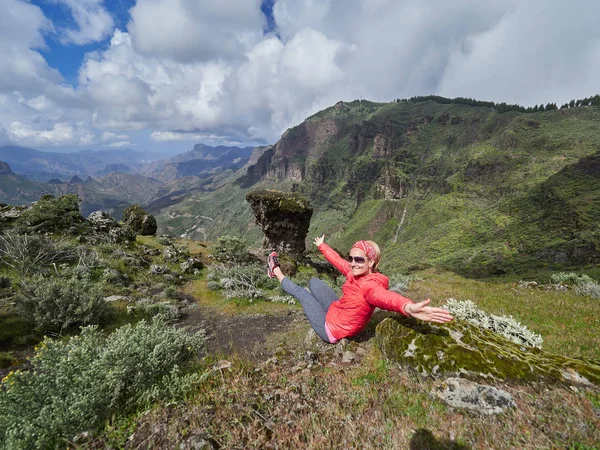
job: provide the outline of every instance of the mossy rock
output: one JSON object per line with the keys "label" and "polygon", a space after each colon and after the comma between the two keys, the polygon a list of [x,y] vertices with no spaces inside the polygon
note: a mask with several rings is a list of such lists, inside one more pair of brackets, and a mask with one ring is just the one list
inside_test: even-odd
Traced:
{"label": "mossy rock", "polygon": [[600,362],[576,359],[548,353],[538,349],[518,345],[498,334],[463,321],[455,320],[442,326],[438,326],[404,317],[384,319],[376,328],[376,342],[387,358],[413,370],[425,377],[444,378],[458,375],[473,379],[559,382],[571,384],[600,386]]}
{"label": "mossy rock", "polygon": [[274,249],[279,253],[288,254],[296,258],[301,257],[305,249],[305,241],[309,228],[313,210],[309,200],[295,193],[266,190],[260,190],[247,193],[246,199],[250,205],[258,223],[266,237],[268,247]]}
{"label": "mossy rock", "polygon": [[128,207],[123,211],[122,218],[123,223],[138,235],[147,236],[156,235],[157,223],[155,217],[148,213],[138,205],[133,205]]}

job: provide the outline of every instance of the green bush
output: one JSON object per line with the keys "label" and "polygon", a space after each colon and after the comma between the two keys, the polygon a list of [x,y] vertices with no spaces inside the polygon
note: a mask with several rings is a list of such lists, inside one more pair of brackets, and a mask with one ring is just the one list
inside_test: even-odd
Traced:
{"label": "green bush", "polygon": [[389,290],[402,294],[409,290],[410,283],[417,279],[412,275],[394,274],[389,277],[389,283],[390,287]]}
{"label": "green bush", "polygon": [[15,299],[16,305],[19,312],[24,318],[35,323],[37,328],[41,330],[60,333],[76,325],[98,324],[110,318],[111,312],[110,307],[103,299],[99,287],[92,283],[74,278],[68,279],[45,279],[39,276],[23,282],[20,290]]}
{"label": "green bush", "polygon": [[216,260],[223,263],[242,263],[247,262],[251,259],[251,255],[248,252],[248,243],[241,237],[226,235],[228,236],[222,236],[218,238],[213,250],[211,257]]}
{"label": "green bush", "polygon": [[31,360],[34,370],[13,372],[4,379],[0,391],[0,448],[13,449],[54,448],[67,447],[67,441],[80,432],[98,430],[113,416],[124,416],[157,400],[182,398],[203,376],[197,373],[185,375],[180,365],[195,358],[202,348],[204,340],[202,334],[190,334],[186,331],[165,325],[162,321],[142,322],[123,326],[107,337],[94,326],[82,328],[82,335],[65,340],[45,339]]}
{"label": "green bush", "polygon": [[570,273],[562,272],[550,275],[552,282],[556,284],[577,285],[585,283],[593,283],[594,281],[592,278],[584,274]]}
{"label": "green bush", "polygon": [[79,199],[77,195],[73,194],[67,194],[56,199],[51,195],[44,195],[30,208],[23,212],[19,218],[15,221],[15,226],[20,230],[27,233],[38,232],[47,232],[68,231],[73,227],[82,229],[85,225],[85,220],[79,210]]}
{"label": "green bush", "polygon": [[167,321],[174,321],[180,318],[180,313],[176,305],[173,305],[168,302],[160,302],[156,303],[145,304],[142,309],[145,313],[152,317],[158,317]]}
{"label": "green bush", "polygon": [[595,299],[600,299],[600,284],[593,282],[586,282],[575,285],[572,291],[578,295],[588,296]]}

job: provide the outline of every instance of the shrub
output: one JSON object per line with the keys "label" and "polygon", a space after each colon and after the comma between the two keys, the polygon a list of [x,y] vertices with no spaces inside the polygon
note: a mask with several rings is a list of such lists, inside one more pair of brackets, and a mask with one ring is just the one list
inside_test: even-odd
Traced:
{"label": "shrub", "polygon": [[110,308],[103,299],[99,288],[92,283],[73,278],[65,280],[51,279],[45,279],[41,277],[36,277],[22,283],[21,291],[17,295],[15,300],[19,313],[26,319],[34,322],[38,329],[60,333],[76,325],[99,324],[110,316]]}
{"label": "shrub", "polygon": [[0,289],[10,289],[12,286],[12,281],[10,277],[0,276]]}
{"label": "shrub", "polygon": [[219,237],[213,249],[212,258],[222,263],[241,263],[248,262],[251,258],[247,250],[248,249],[248,245],[244,239],[240,237],[227,235]]}
{"label": "shrub", "polygon": [[165,287],[161,294],[162,296],[168,298],[172,297],[175,293],[176,291],[176,287],[171,285]]}
{"label": "shrub", "polygon": [[584,282],[577,285],[573,287],[573,292],[580,295],[588,296],[595,299],[600,299],[600,284],[593,282]]}
{"label": "shrub", "polygon": [[224,291],[225,298],[245,298],[252,299],[263,298],[265,294],[262,288],[269,289],[273,289],[279,286],[277,282],[268,278],[263,267],[259,266],[231,266],[224,264],[213,264],[211,267],[212,271],[219,280],[219,284]]}
{"label": "shrub", "polygon": [[165,325],[163,321],[141,322],[137,324],[123,326],[107,337],[94,326],[82,328],[82,335],[65,340],[45,339],[31,360],[34,370],[13,372],[4,379],[0,391],[0,447],[9,449],[34,448],[66,448],[68,439],[83,431],[99,429],[114,415],[124,416],[157,400],[180,398],[204,377],[200,373],[185,375],[181,365],[194,358],[203,347],[203,336]]}
{"label": "shrub", "polygon": [[271,296],[267,299],[271,302],[278,303],[284,303],[288,304],[293,305],[297,303],[297,300],[293,297],[289,295],[285,294],[287,295],[277,295]]}
{"label": "shrub", "polygon": [[171,238],[167,236],[160,236],[156,238],[156,242],[159,244],[167,246],[172,244],[171,239]]}
{"label": "shrub", "polygon": [[449,298],[443,307],[449,311],[455,318],[467,321],[482,328],[487,329],[502,335],[514,342],[520,345],[525,345],[541,349],[543,340],[539,334],[533,333],[510,316],[509,317],[503,316],[490,315],[479,309],[472,301],[468,300],[461,301],[451,298]]}
{"label": "shrub", "polygon": [[168,302],[159,302],[157,303],[153,303],[145,304],[142,308],[144,312],[152,317],[157,317],[162,319],[166,321],[174,321],[180,318],[180,313],[177,306],[173,305]]}
{"label": "shrub", "polygon": [[79,210],[79,199],[77,195],[73,194],[67,194],[56,199],[51,195],[45,195],[28,209],[22,213],[20,217],[15,221],[15,226],[22,231],[27,233],[36,232],[49,232],[66,231],[74,227],[83,227],[85,220]]}
{"label": "shrub", "polygon": [[595,281],[587,275],[583,274],[561,272],[551,275],[551,279],[553,283],[558,284],[577,285],[585,283],[592,283]]}
{"label": "shrub", "polygon": [[415,281],[415,277],[411,275],[395,274],[390,276],[389,282],[390,286],[389,290],[402,294],[409,290],[409,286],[412,281]]}
{"label": "shrub", "polygon": [[207,288],[212,291],[216,291],[220,289],[220,285],[218,282],[214,281],[208,281],[207,284]]}
{"label": "shrub", "polygon": [[52,264],[75,260],[76,256],[72,248],[65,243],[60,241],[56,242],[49,238],[44,236],[34,235],[25,235],[13,231],[0,235],[0,261],[26,275],[42,270]]}

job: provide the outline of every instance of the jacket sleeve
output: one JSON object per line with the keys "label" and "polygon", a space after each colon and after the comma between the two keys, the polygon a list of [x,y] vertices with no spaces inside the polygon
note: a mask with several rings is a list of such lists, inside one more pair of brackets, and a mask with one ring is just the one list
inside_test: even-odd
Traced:
{"label": "jacket sleeve", "polygon": [[414,303],[413,301],[393,291],[389,291],[376,282],[372,281],[365,284],[363,288],[364,299],[372,306],[382,309],[398,312],[406,316],[410,316],[404,311],[404,307],[409,303]]}
{"label": "jacket sleeve", "polygon": [[328,261],[338,269],[345,276],[349,273],[350,269],[350,264],[345,260],[334,250],[326,244],[322,243],[318,248]]}

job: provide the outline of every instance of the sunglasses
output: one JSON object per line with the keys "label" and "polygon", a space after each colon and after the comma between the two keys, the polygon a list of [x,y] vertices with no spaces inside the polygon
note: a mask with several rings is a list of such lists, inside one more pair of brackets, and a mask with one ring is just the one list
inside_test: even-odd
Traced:
{"label": "sunglasses", "polygon": [[350,255],[346,257],[347,261],[351,263],[354,262],[358,264],[364,264],[367,260],[368,259],[360,256],[352,256]]}

